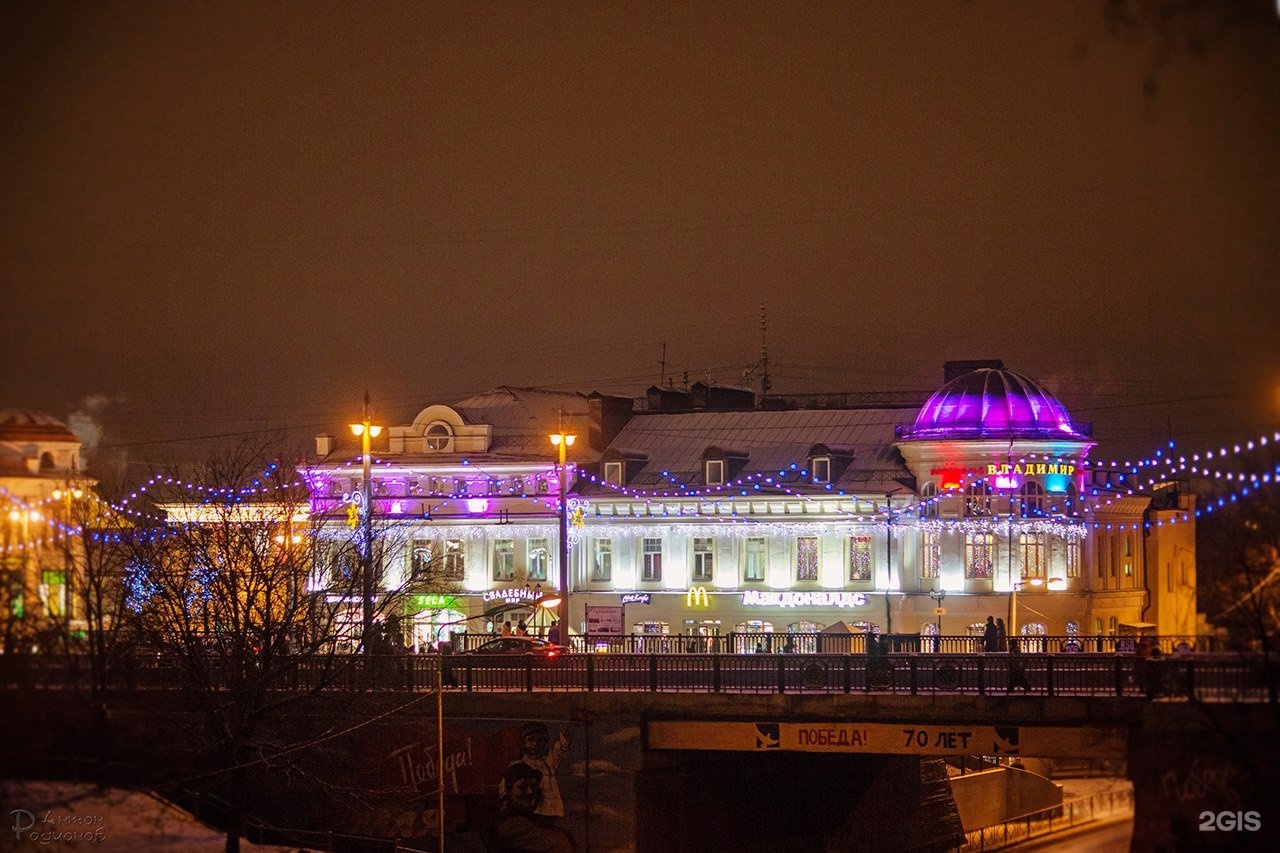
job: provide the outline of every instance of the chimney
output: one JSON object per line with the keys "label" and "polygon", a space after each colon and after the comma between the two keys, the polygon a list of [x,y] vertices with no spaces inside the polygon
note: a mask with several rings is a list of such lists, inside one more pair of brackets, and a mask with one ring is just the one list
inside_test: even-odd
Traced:
{"label": "chimney", "polygon": [[332,453],[336,447],[336,437],[328,434],[320,434],[315,437],[316,445],[316,452],[318,457],[326,457]]}
{"label": "chimney", "polygon": [[590,447],[598,452],[603,452],[629,421],[633,412],[633,404],[631,398],[604,395],[594,392],[588,397],[589,415],[589,428],[588,443]]}

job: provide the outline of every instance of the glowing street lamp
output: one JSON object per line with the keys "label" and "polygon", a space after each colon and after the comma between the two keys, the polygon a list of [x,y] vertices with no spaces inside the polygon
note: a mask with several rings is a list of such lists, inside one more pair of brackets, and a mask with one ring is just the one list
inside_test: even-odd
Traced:
{"label": "glowing street lamp", "polygon": [[577,435],[564,432],[562,423],[561,431],[549,436],[552,445],[559,449],[558,475],[559,525],[559,551],[558,590],[560,597],[557,601],[560,627],[562,632],[562,642],[567,641],[569,625],[568,527],[566,488],[566,450],[576,442]]}
{"label": "glowing street lamp", "polygon": [[366,654],[372,653],[371,644],[374,606],[373,599],[372,542],[371,469],[371,438],[380,434],[382,427],[371,423],[369,410],[370,396],[366,391],[362,422],[350,424],[353,434],[361,438],[362,450],[362,504],[360,508],[362,515],[362,541],[359,553],[362,571],[362,596],[363,600],[362,643]]}

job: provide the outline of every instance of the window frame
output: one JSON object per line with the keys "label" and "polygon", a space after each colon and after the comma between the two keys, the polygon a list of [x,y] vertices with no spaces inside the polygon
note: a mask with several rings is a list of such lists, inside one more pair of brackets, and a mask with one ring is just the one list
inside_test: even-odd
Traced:
{"label": "window frame", "polygon": [[[768,539],[764,537],[748,537],[744,540],[743,551],[743,582],[748,583],[760,583],[764,582],[768,567]],[[759,556],[758,567],[758,577],[752,576],[753,558]],[[759,552],[752,550],[752,543],[759,543]]]}
{"label": "window frame", "polygon": [[623,485],[625,467],[623,462],[619,461],[607,461],[603,463],[604,482],[608,485],[621,486]]}
{"label": "window frame", "polygon": [[711,582],[714,577],[715,551],[715,539],[711,537],[693,537],[691,543],[692,565],[691,577],[694,582]]}
{"label": "window frame", "polygon": [[[642,537],[641,544],[641,578],[642,582],[658,583],[662,582],[663,541],[662,537]],[[656,544],[656,550],[651,550],[651,545]]]}
{"label": "window frame", "polygon": [[[797,583],[815,583],[819,580],[821,557],[821,541],[819,536],[796,536],[795,579]],[[810,551],[803,543],[813,543]],[[811,567],[805,564],[811,560]],[[811,573],[813,577],[804,577]]]}
{"label": "window frame", "polygon": [[492,540],[491,557],[492,578],[495,582],[504,581],[515,581],[514,539],[505,537]]}
{"label": "window frame", "polygon": [[[709,459],[704,461],[704,479],[707,486],[725,485],[726,480],[726,469],[725,460],[721,459]],[[714,477],[712,473],[713,469],[718,472]]]}
{"label": "window frame", "polygon": [[614,552],[612,538],[597,538],[592,540],[591,563],[589,573],[589,581],[595,583],[601,583],[612,582],[612,567]]}
{"label": "window frame", "polygon": [[[550,542],[549,537],[537,537],[526,540],[526,580],[544,582],[548,580],[551,559]],[[535,571],[535,567],[541,565],[541,573]],[[537,556],[540,550],[542,556]],[[542,543],[540,547],[536,543]]]}
{"label": "window frame", "polygon": [[[862,583],[874,581],[873,537],[869,535],[851,534],[848,538],[848,581],[852,583]],[[865,577],[859,577],[858,574],[865,574]]]}

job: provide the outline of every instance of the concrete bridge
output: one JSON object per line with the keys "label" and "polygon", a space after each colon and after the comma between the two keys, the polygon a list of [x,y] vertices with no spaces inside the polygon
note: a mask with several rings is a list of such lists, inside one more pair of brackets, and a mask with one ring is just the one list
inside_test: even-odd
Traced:
{"label": "concrete bridge", "polygon": [[[593,851],[907,850],[945,847],[959,839],[959,821],[942,760],[953,755],[1125,761],[1135,788],[1135,850],[1215,846],[1250,850],[1275,842],[1280,814],[1273,814],[1278,747],[1276,707],[1229,697],[1229,679],[1203,691],[1172,690],[1152,697],[1126,680],[1118,692],[1113,662],[1104,688],[1045,681],[1010,694],[1007,686],[944,690],[920,677],[926,657],[916,656],[914,683],[907,657],[895,659],[889,683],[860,680],[857,667],[820,685],[804,681],[805,656],[794,656],[768,688],[733,687],[721,660],[721,684],[652,689],[653,683],[572,688],[567,674],[586,679],[585,661],[538,683],[546,670],[522,663],[494,679],[516,678],[514,689],[472,674],[470,691],[454,660],[455,685],[438,694],[426,686],[444,673],[402,667],[382,689],[305,691],[286,696],[258,725],[248,778],[256,817],[264,827],[325,829],[356,836],[411,839],[424,848],[434,843],[439,789],[444,788],[446,836],[453,851],[478,850],[496,806],[496,783],[507,763],[520,755],[520,725],[535,719],[569,735],[570,751],[558,774],[567,809],[565,825]],[[112,695],[115,734],[107,756],[122,777],[182,798],[200,784],[219,794],[217,764],[197,739],[203,700],[145,683]],[[73,691],[12,684],[0,694],[0,717],[8,731],[0,741],[0,763],[25,775],[80,773],[104,745],[91,742],[83,706]],[[1201,830],[1205,813],[1259,811],[1262,826],[1253,832]],[[680,672],[703,679],[715,662],[706,659]],[[651,678],[653,663],[643,660],[627,671]],[[1264,698],[1251,687],[1243,698]]]}

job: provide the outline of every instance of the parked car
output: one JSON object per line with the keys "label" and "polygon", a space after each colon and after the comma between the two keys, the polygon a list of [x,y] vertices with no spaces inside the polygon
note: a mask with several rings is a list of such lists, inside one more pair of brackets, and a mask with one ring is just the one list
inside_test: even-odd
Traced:
{"label": "parked car", "polygon": [[497,656],[526,655],[530,654],[548,659],[555,658],[567,652],[568,648],[562,645],[553,644],[538,638],[515,635],[493,638],[475,648],[458,654],[468,656]]}

